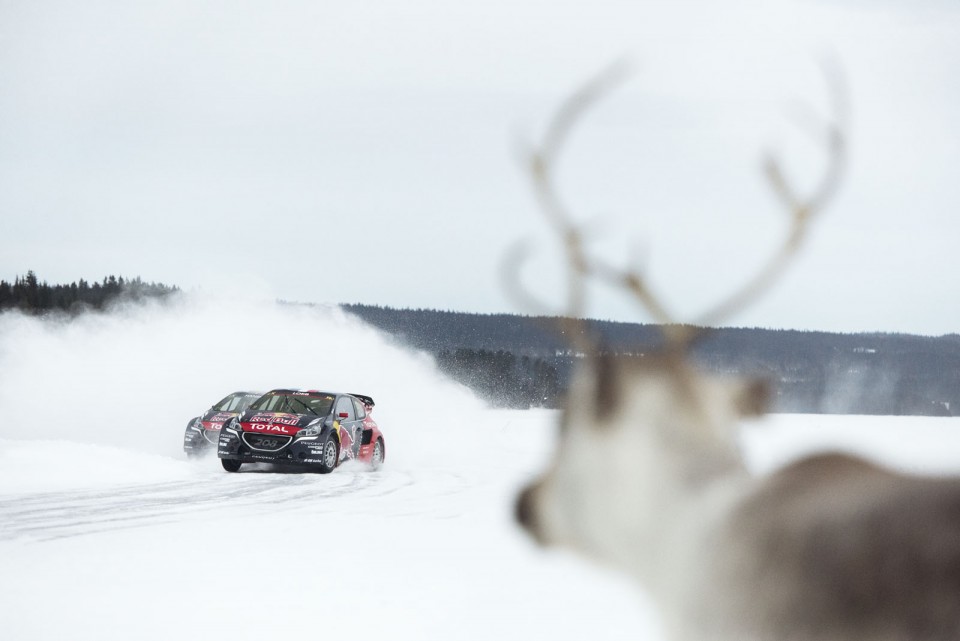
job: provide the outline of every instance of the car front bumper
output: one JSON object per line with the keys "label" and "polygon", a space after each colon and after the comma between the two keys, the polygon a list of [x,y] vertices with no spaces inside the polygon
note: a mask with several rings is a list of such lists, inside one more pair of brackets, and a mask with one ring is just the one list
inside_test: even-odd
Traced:
{"label": "car front bumper", "polygon": [[217,454],[219,458],[237,460],[243,462],[258,462],[305,465],[322,465],[321,455],[325,438],[317,436],[300,437],[282,436],[267,436],[248,432],[243,433],[222,429],[217,446]]}
{"label": "car front bumper", "polygon": [[187,454],[197,454],[205,452],[216,447],[219,439],[220,430],[208,430],[201,427],[195,427],[191,425],[185,429],[183,448]]}

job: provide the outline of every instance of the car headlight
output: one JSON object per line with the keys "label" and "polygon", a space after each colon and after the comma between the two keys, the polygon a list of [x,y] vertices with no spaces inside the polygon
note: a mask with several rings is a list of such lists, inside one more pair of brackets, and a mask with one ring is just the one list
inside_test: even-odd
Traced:
{"label": "car headlight", "polygon": [[241,428],[240,423],[237,417],[232,417],[228,422],[223,424],[223,429],[235,435],[238,435]]}
{"label": "car headlight", "polygon": [[305,437],[316,436],[320,433],[322,426],[322,419],[317,418],[304,428],[298,431],[296,435],[298,438]]}

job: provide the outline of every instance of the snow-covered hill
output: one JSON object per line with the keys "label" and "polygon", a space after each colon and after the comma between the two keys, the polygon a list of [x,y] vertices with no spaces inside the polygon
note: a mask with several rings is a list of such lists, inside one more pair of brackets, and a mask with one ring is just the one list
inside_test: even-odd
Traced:
{"label": "snow-covered hill", "polygon": [[[186,298],[171,306],[136,307],[60,325],[12,315],[0,316],[0,630],[4,639],[269,639],[286,637],[422,640],[659,639],[657,620],[642,592],[627,579],[560,551],[540,551],[511,522],[512,500],[517,489],[540,469],[551,453],[554,413],[486,410],[467,391],[438,377],[429,359],[405,352],[338,312],[259,303],[202,303]],[[183,428],[190,418],[231,390],[282,386],[348,389],[373,395],[378,404],[374,414],[387,436],[387,465],[377,473],[349,464],[328,475],[279,473],[266,467],[232,475],[222,472],[215,457],[188,463],[180,451]],[[743,442],[751,465],[762,471],[812,449],[831,446],[863,452],[903,468],[926,472],[960,472],[960,423],[951,419],[839,417],[783,415],[746,427]]]}

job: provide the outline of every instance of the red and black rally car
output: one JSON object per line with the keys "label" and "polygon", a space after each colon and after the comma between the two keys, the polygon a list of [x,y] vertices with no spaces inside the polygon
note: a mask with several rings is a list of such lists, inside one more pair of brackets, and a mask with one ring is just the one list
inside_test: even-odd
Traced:
{"label": "red and black rally car", "polygon": [[378,468],[385,459],[385,446],[382,432],[370,415],[374,405],[373,399],[365,395],[304,390],[276,389],[263,395],[238,416],[225,423],[220,433],[217,453],[225,471],[237,472],[243,463],[263,462],[313,467],[322,473],[329,473],[344,460],[357,460]]}
{"label": "red and black rally car", "polygon": [[249,392],[239,391],[230,394],[214,405],[202,415],[190,420],[186,428],[184,438],[184,450],[188,457],[197,457],[217,445],[223,423],[237,416],[256,400],[262,396],[262,392]]}

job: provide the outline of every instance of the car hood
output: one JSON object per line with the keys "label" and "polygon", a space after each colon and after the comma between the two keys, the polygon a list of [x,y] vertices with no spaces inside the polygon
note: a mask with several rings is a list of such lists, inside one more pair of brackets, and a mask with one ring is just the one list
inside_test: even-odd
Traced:
{"label": "car hood", "polygon": [[278,434],[293,435],[319,417],[312,415],[305,415],[289,413],[257,412],[245,412],[239,419],[243,431],[248,432]]}

